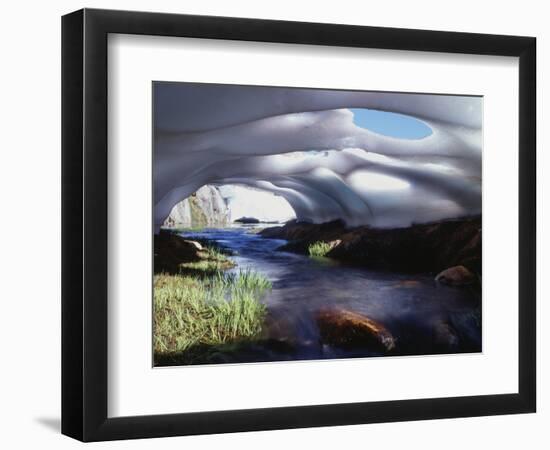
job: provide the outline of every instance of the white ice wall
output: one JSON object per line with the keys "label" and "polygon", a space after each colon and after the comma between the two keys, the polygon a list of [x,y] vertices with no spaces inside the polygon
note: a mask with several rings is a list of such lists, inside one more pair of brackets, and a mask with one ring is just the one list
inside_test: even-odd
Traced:
{"label": "white ice wall", "polygon": [[[160,83],[155,86],[155,223],[161,224],[175,204],[206,184],[237,184],[263,189],[284,197],[293,208],[298,219],[319,222],[341,218],[351,225],[396,226],[479,213],[481,205],[482,98],[471,97],[233,86]],[[432,129],[432,134],[422,139],[399,139],[380,135],[354,124],[351,107],[369,108],[406,114],[423,121]],[[384,176],[388,183],[372,182]]]}

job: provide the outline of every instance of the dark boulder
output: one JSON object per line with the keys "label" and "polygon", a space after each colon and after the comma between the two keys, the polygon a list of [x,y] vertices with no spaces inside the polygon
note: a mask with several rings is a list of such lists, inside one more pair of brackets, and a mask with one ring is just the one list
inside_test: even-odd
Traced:
{"label": "dark boulder", "polygon": [[374,269],[395,271],[407,273],[436,273],[453,266],[462,265],[475,274],[481,276],[481,216],[414,225],[405,228],[383,229],[366,226],[347,228],[342,221],[337,221],[320,224],[315,224],[292,221],[281,227],[274,227],[263,230],[260,234],[265,237],[284,239],[290,241],[279,249],[306,254],[310,245],[319,241],[327,242],[340,241],[326,256],[342,261]]}
{"label": "dark boulder", "polygon": [[256,218],[252,217],[242,217],[233,221],[236,223],[247,224],[256,224],[260,223],[260,220]]}
{"label": "dark boulder", "polygon": [[182,237],[170,232],[162,231],[154,237],[154,273],[160,273],[164,272],[169,273],[178,273],[180,264],[184,263],[195,262],[201,260],[200,252],[203,246],[198,242],[187,240]]}

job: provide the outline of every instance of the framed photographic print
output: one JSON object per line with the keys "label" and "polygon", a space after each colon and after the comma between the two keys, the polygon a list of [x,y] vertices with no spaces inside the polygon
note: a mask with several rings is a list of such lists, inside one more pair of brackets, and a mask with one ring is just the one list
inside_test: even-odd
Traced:
{"label": "framed photographic print", "polygon": [[62,162],[63,166],[62,433],[84,441],[154,437],[534,412],[536,403],[535,236],[536,38],[246,19],[84,9],[62,17]]}

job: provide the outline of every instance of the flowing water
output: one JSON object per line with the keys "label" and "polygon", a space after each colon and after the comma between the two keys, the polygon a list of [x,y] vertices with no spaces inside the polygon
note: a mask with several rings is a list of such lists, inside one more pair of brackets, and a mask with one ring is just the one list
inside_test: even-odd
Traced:
{"label": "flowing water", "polygon": [[316,258],[276,250],[287,241],[266,238],[254,233],[252,226],[236,226],[231,228],[211,229],[181,234],[188,239],[208,240],[231,251],[231,258],[237,265],[232,271],[251,269],[265,275],[273,283],[273,289],[261,299],[267,305],[268,317],[265,333],[261,341],[235,346],[228,346],[226,351],[220,351],[212,362],[239,362],[318,359],[375,356],[381,355],[369,347],[341,348],[322,342],[315,315],[320,309],[339,308],[364,314],[385,326],[396,339],[398,351],[392,354],[407,355],[442,353],[481,352],[481,311],[479,294],[472,289],[451,287],[435,283],[433,275],[413,275],[374,271],[360,267],[344,265],[328,258]]}

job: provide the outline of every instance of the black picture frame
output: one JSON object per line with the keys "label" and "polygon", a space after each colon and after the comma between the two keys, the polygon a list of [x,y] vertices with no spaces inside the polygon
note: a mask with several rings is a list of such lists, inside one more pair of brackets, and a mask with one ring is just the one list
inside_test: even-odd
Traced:
{"label": "black picture frame", "polygon": [[[462,33],[234,18],[84,9],[62,17],[62,433],[83,441],[91,441],[341,425],[536,412],[536,67],[536,38],[530,37]],[[107,38],[109,33],[168,36],[402,50],[512,56],[519,57],[519,292],[519,381],[518,392],[506,394],[306,406],[108,418],[107,343],[107,236]]]}

